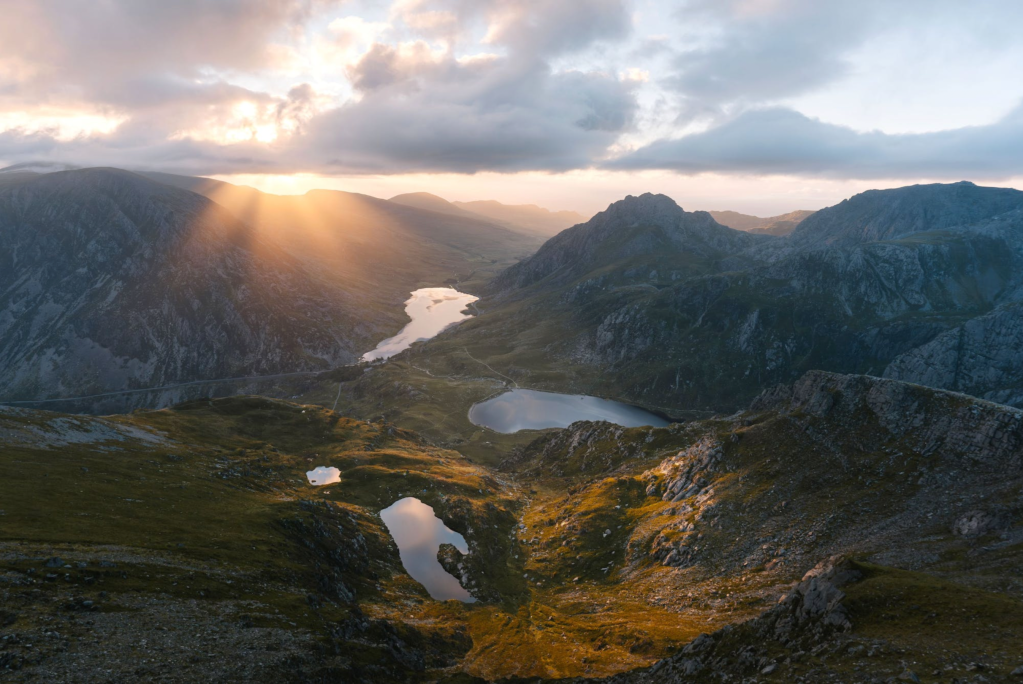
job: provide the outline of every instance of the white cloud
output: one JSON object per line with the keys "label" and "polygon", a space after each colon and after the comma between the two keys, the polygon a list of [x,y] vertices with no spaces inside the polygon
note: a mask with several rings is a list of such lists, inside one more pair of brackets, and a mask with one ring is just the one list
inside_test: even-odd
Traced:
{"label": "white cloud", "polygon": [[684,0],[397,0],[388,5],[362,0],[112,0],[85,5],[76,0],[6,0],[0,31],[0,158],[16,161],[42,155],[50,159],[207,173],[253,172],[384,173],[586,169],[606,163],[683,172],[784,173],[838,177],[906,177],[930,171],[951,177],[987,177],[1019,171],[1009,152],[1019,150],[1018,103],[1023,97],[1023,49],[1016,37],[1023,6],[1011,0],[981,0],[969,6],[952,0]]}

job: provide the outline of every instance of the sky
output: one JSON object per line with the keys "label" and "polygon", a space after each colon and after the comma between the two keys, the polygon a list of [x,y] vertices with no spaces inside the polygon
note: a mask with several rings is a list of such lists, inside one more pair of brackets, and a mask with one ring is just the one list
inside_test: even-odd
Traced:
{"label": "sky", "polygon": [[762,215],[822,207],[869,188],[958,180],[1023,188],[1023,42],[1016,37],[1023,20],[1023,1],[1004,0],[449,0],[0,0],[0,164],[40,161],[205,175],[283,194],[330,187],[386,197],[403,192],[430,191],[452,200],[492,199],[593,213],[629,193],[664,192],[688,209],[730,209]]}

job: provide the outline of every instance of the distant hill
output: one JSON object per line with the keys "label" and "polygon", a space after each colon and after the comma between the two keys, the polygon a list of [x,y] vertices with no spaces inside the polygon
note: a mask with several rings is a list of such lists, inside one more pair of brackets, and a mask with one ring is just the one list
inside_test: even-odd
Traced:
{"label": "distant hill", "polygon": [[523,234],[550,237],[567,228],[585,221],[586,217],[576,212],[566,211],[554,212],[536,205],[507,205],[493,200],[464,202],[450,202],[436,195],[424,192],[401,194],[389,199],[392,202],[449,215],[491,222]]}
{"label": "distant hill", "polygon": [[455,202],[455,206],[495,220],[529,229],[539,235],[551,236],[565,229],[586,221],[588,217],[574,211],[552,211],[532,204],[516,205],[508,205],[492,200],[487,201]]}
{"label": "distant hill", "polygon": [[464,210],[452,203],[436,195],[425,192],[398,194],[388,200],[391,202],[430,211],[479,220],[487,220],[480,216]]}
{"label": "distant hill", "polygon": [[732,211],[714,211],[708,212],[721,224],[739,230],[756,234],[766,234],[778,236],[784,236],[790,234],[800,222],[816,212],[808,210],[797,210],[782,215],[764,218]]}

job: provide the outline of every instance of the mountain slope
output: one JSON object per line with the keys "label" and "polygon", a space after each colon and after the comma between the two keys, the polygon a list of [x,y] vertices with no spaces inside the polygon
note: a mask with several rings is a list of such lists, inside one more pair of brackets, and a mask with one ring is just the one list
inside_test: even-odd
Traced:
{"label": "mountain slope", "polygon": [[[322,370],[349,363],[406,323],[402,304],[414,288],[448,283],[470,288],[534,249],[540,240],[476,219],[452,218],[352,193],[318,191],[299,197],[280,197],[210,179],[154,174],[138,175],[111,169],[88,169],[46,174],[13,173],[0,176],[0,268],[0,398],[11,400],[83,395],[231,377]],[[123,407],[152,399],[140,393]]]}
{"label": "mountain slope", "polygon": [[[947,227],[952,218],[938,214],[932,230],[907,234],[890,222],[891,239],[828,244],[744,233],[722,227],[704,213],[685,213],[667,198],[650,195],[622,200],[588,222],[553,237],[533,256],[507,269],[485,286],[480,315],[444,338],[423,346],[416,364],[445,375],[461,365],[453,360],[464,352],[525,387],[610,396],[667,411],[734,411],[770,384],[789,382],[811,369],[880,375],[894,361],[967,321],[1023,299],[1023,211],[1011,211],[968,225]],[[1023,373],[1011,329],[1000,332],[1003,376],[983,375],[984,362],[978,355],[976,383],[945,385],[1018,402],[1018,393],[1002,391],[1023,385]],[[951,216],[981,216],[1013,202],[978,204],[969,199],[975,191],[988,198],[988,190],[958,185],[924,189],[927,196],[966,197],[967,205],[950,211]],[[855,225],[864,203],[876,206],[877,195],[870,192],[822,212],[832,225]],[[1018,191],[992,191],[995,198],[1017,198]],[[909,187],[906,194],[914,199],[921,190]],[[901,191],[888,191],[882,197],[902,197]],[[909,212],[918,219],[931,209]],[[928,382],[925,376],[897,376]]]}
{"label": "mountain slope", "polygon": [[91,169],[45,175],[0,188],[0,392],[8,399],[84,394],[210,378],[327,368],[350,361],[386,329],[379,323],[366,324],[358,309],[366,302],[314,276],[292,257],[261,239],[257,232],[206,198],[114,169]]}
{"label": "mountain slope", "polygon": [[505,224],[514,225],[545,237],[550,237],[567,228],[586,221],[587,217],[577,212],[564,210],[553,211],[532,204],[510,205],[491,200],[466,202],[454,202],[454,206]]}
{"label": "mountain slope", "polygon": [[488,291],[500,293],[524,288],[546,279],[551,286],[565,284],[575,278],[610,267],[619,268],[625,262],[686,255],[694,259],[714,260],[752,246],[757,241],[748,234],[718,225],[707,212],[685,212],[667,196],[648,194],[637,197],[630,196],[613,204],[587,222],[564,231],[546,242],[536,254],[501,273],[488,287]]}
{"label": "mountain slope", "polygon": [[[1023,629],[1023,588],[1018,571],[1023,550],[1023,411],[891,380],[815,372],[764,393],[750,408],[735,415],[655,429],[584,423],[539,435],[495,471],[386,423],[361,423],[317,407],[251,397],[199,401],[169,409],[100,419],[0,408],[0,491],[5,515],[0,537],[6,635],[0,661],[44,680],[99,677],[271,681],[491,681],[514,676],[538,679],[619,675],[619,681],[707,681],[715,670],[740,679],[775,665],[760,681],[857,681],[898,676],[909,661],[919,671],[964,676],[973,662],[998,679],[1014,668]],[[433,601],[406,572],[378,513],[404,496],[418,496],[467,541],[470,554],[442,546],[438,559],[480,600],[473,605]],[[322,464],[338,468],[339,483],[310,487],[304,473]],[[197,633],[218,637],[201,648],[215,657],[195,657]],[[149,646],[144,663],[131,656],[143,638]]]}
{"label": "mountain slope", "polygon": [[1014,302],[972,319],[939,335],[929,342],[895,358],[884,371],[885,377],[974,394],[991,400],[1013,405],[1023,405],[1023,302]]}

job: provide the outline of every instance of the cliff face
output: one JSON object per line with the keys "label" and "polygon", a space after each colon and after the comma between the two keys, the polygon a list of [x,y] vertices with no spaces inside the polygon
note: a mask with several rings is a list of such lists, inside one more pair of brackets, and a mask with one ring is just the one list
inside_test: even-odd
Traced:
{"label": "cliff face", "polygon": [[1023,304],[1017,302],[998,308],[990,313],[970,320],[939,335],[929,342],[899,356],[884,370],[885,377],[975,394],[990,400],[1013,405],[1023,405]]}
{"label": "cliff face", "polygon": [[258,233],[204,197],[109,168],[51,174],[0,188],[0,391],[10,399],[82,394],[214,378],[326,368],[351,361],[383,331],[360,316],[360,301],[312,276],[293,258],[261,239]]}

